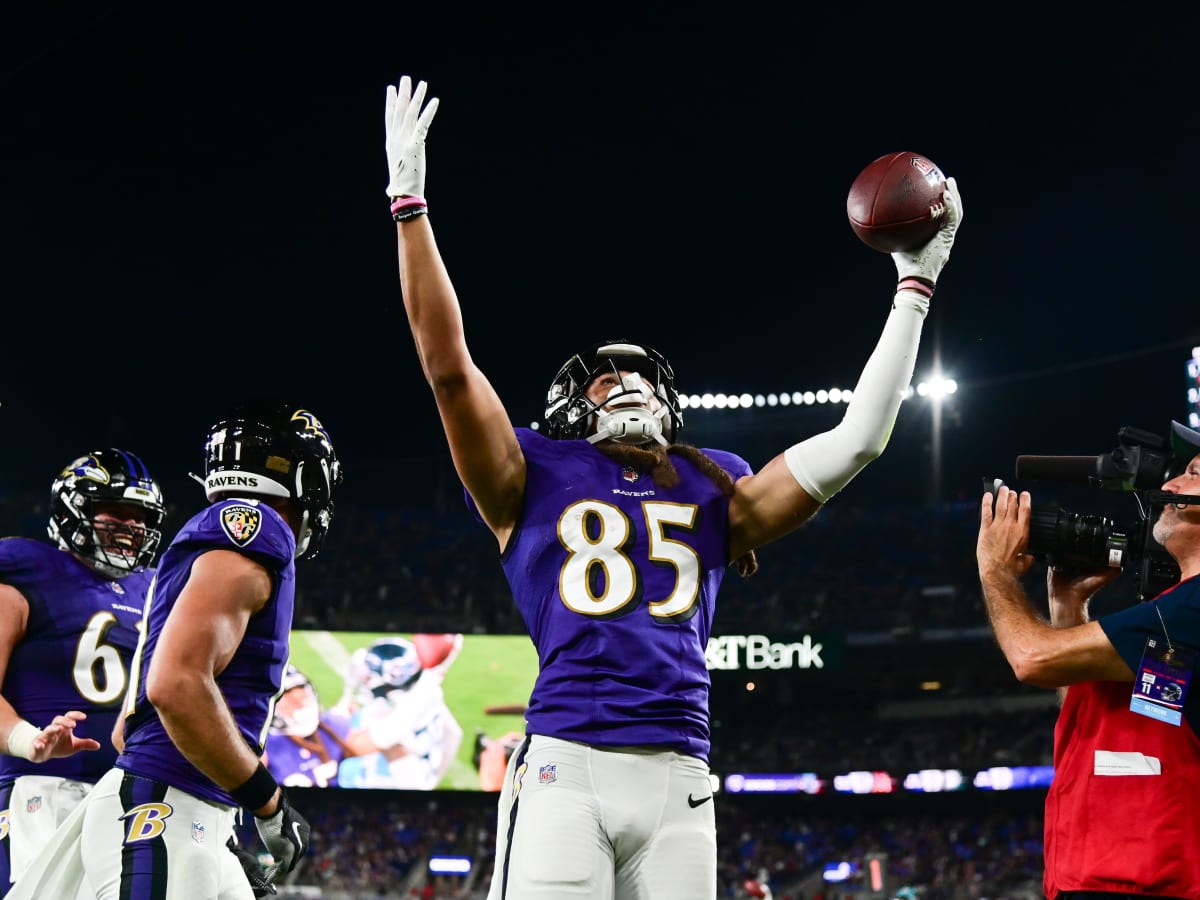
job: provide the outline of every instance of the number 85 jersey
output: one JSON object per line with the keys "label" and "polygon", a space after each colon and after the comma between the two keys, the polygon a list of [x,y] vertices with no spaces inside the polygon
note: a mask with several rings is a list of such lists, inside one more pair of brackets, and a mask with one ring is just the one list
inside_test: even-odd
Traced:
{"label": "number 85 jersey", "polygon": [[[709,749],[709,678],[705,660],[717,593],[728,565],[728,499],[714,481],[687,459],[671,456],[681,478],[671,489],[656,485],[650,475],[612,460],[585,440],[554,441],[527,429],[516,429],[528,465],[524,512],[502,557],[502,567],[539,656],[540,669],[526,716],[529,733],[603,746],[657,746],[707,760]],[[735,480],[752,472],[745,460],[725,451],[703,451]]]}
{"label": "number 85 jersey", "polygon": [[21,717],[40,728],[67,710],[78,709],[88,714],[75,730],[77,737],[98,739],[102,748],[36,764],[22,758],[0,755],[0,785],[11,783],[18,775],[35,774],[61,777],[93,783],[113,766],[116,756],[110,736],[124,697],[130,660],[135,648],[146,593],[155,570],[137,570],[118,580],[102,575],[67,552],[40,541],[23,538],[0,539],[0,582],[19,590],[30,607],[23,638],[13,647],[0,691]]}

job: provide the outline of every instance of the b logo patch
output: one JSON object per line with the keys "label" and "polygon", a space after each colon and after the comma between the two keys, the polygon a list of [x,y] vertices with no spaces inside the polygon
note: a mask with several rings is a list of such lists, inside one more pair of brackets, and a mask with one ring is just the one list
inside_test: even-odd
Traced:
{"label": "b logo patch", "polygon": [[221,522],[223,529],[234,544],[240,547],[248,545],[259,533],[261,524],[261,512],[253,507],[239,504],[226,507],[221,512]]}
{"label": "b logo patch", "polygon": [[166,821],[173,813],[173,808],[165,803],[146,803],[135,807],[120,817],[127,822],[127,829],[124,843],[128,844],[159,837],[165,829]]}

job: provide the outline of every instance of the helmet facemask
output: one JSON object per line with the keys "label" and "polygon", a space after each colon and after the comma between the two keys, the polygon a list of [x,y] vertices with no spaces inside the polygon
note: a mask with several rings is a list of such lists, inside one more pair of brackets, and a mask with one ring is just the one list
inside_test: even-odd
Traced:
{"label": "helmet facemask", "polygon": [[[72,462],[56,478],[51,489],[51,516],[47,528],[49,536],[63,549],[73,553],[106,577],[120,578],[152,565],[161,543],[165,506],[161,491],[140,459],[133,454],[115,448],[91,453]],[[105,515],[111,515],[119,521],[108,520]],[[139,520],[130,524],[131,517]]]}
{"label": "helmet facemask", "polygon": [[[620,341],[603,343],[573,357],[561,368],[548,391],[545,413],[548,436],[557,439],[586,439],[593,443],[604,440],[633,445],[644,445],[656,442],[665,446],[675,441],[682,424],[681,408],[670,365],[659,353],[642,345]],[[596,402],[588,396],[588,389],[599,377],[614,374],[617,382],[602,401]]]}
{"label": "helmet facemask", "polygon": [[668,420],[669,411],[654,389],[638,371],[622,374],[617,371],[618,383],[611,388],[604,402],[594,409],[595,431],[586,438],[591,444],[608,439],[622,444],[643,445],[655,441],[667,447],[670,442],[663,436],[664,420]]}

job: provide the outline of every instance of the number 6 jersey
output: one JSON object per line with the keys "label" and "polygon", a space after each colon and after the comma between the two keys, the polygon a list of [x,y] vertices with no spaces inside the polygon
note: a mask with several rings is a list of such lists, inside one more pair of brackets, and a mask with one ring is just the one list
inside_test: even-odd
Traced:
{"label": "number 6 jersey", "polygon": [[138,637],[137,628],[153,569],[135,571],[118,580],[101,574],[67,552],[40,541],[24,538],[0,539],[0,582],[19,590],[30,606],[24,637],[13,647],[0,692],[24,719],[41,728],[56,716],[74,708],[88,714],[75,730],[77,737],[98,739],[102,748],[36,764],[22,758],[0,755],[0,785],[11,783],[18,775],[33,774],[61,777],[93,783],[113,765],[116,755],[110,737],[125,692],[128,668]]}
{"label": "number 6 jersey", "polygon": [[[528,732],[601,746],[658,746],[707,760],[710,742],[708,719],[709,677],[705,662],[717,591],[728,565],[728,496],[688,459],[671,456],[680,477],[674,488],[657,487],[650,475],[613,460],[584,440],[552,440],[527,429],[515,430],[528,464],[524,511],[501,559],[512,594],[539,655],[540,669],[526,715]],[[703,451],[735,480],[752,472],[747,462],[730,452]]]}

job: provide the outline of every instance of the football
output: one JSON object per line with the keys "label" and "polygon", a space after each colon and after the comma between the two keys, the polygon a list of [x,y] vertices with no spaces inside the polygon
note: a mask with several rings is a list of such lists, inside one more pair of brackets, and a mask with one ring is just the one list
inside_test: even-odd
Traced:
{"label": "football", "polygon": [[437,634],[421,633],[412,635],[412,640],[422,667],[426,669],[432,668],[443,662],[456,647],[460,639],[459,634]]}
{"label": "football", "polygon": [[943,199],[946,179],[939,167],[922,155],[911,152],[894,152],[876,159],[863,169],[852,184],[846,201],[847,215],[853,232],[872,249],[887,253],[914,250],[929,241],[939,228],[945,209]]}

